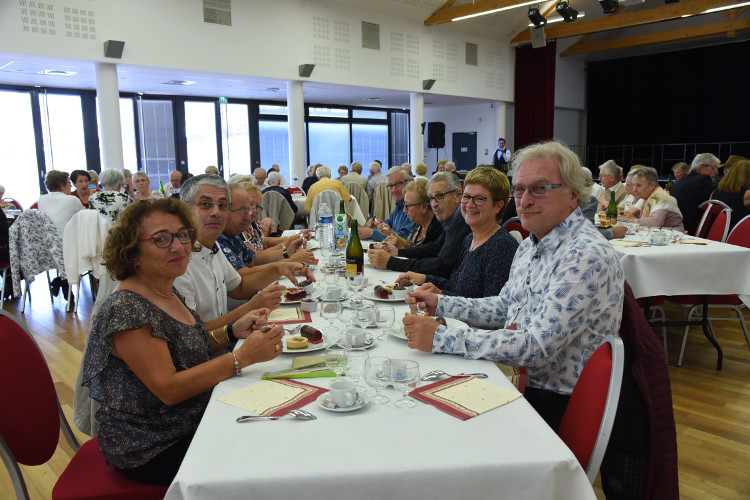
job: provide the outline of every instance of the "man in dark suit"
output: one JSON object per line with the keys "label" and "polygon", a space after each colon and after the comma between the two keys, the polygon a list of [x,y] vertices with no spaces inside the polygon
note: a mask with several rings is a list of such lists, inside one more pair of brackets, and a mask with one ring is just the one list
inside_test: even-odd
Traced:
{"label": "man in dark suit", "polygon": [[494,152],[493,157],[493,167],[498,170],[506,174],[508,173],[508,167],[510,162],[511,154],[509,150],[505,146],[505,138],[498,138],[498,149]]}
{"label": "man in dark suit", "polygon": [[683,217],[684,227],[687,233],[694,234],[700,221],[701,211],[697,208],[700,204],[709,199],[715,187],[714,180],[718,173],[718,168],[720,161],[717,157],[709,153],[700,153],[693,159],[690,173],[675,183],[670,193],[678,201],[678,206]]}

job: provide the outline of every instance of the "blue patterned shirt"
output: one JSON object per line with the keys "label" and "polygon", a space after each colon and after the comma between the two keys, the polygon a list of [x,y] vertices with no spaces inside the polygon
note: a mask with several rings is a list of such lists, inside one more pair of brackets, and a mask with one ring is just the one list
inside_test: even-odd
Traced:
{"label": "blue patterned shirt", "polygon": [[[415,223],[409,219],[403,209],[404,207],[404,201],[400,202],[397,202],[394,209],[387,219],[383,221],[395,232],[405,239],[408,237]],[[375,241],[382,241],[387,237],[376,229],[374,229],[371,239]]]}
{"label": "blue patterned shirt", "polygon": [[256,253],[246,245],[242,236],[238,235],[233,237],[229,237],[222,233],[217,240],[217,242],[230,264],[237,270],[245,267],[249,267]]}
{"label": "blue patterned shirt", "polygon": [[[433,352],[461,354],[470,359],[484,358],[527,368],[530,386],[563,394],[570,394],[587,360],[608,334],[618,335],[623,308],[624,276],[620,263],[612,247],[582,215],[578,208],[569,217],[539,241],[533,236],[524,240],[517,250],[507,283],[498,296],[474,299],[440,295],[436,314],[465,321],[471,328],[438,327],[433,342]],[[507,329],[515,324],[516,330]]]}

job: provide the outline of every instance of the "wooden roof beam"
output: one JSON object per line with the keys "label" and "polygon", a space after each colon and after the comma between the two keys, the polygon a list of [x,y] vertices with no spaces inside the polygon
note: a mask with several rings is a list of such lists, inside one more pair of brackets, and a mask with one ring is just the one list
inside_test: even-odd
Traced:
{"label": "wooden roof beam", "polygon": [[526,0],[478,0],[473,2],[461,5],[453,6],[454,1],[448,1],[423,22],[426,26],[430,26],[449,22],[455,18],[489,11],[517,5],[524,2]]}
{"label": "wooden roof beam", "polygon": [[[556,39],[593,33],[675,19],[690,15],[697,15],[709,9],[735,4],[738,0],[691,0],[633,12],[622,12],[615,15],[608,15],[602,18],[566,23],[558,26],[545,28],[546,39]],[[511,40],[510,44],[521,44],[530,42],[530,33],[527,28]]]}

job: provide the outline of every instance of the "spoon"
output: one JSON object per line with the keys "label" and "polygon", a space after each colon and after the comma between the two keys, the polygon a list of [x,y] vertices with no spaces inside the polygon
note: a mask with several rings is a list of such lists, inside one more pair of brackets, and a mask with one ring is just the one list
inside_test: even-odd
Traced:
{"label": "spoon", "polygon": [[318,417],[304,410],[299,409],[295,409],[286,414],[279,416],[266,416],[248,415],[237,418],[236,422],[242,422],[260,420],[276,420],[282,417],[287,416],[291,416],[297,419],[304,420],[314,420]]}
{"label": "spoon", "polygon": [[421,378],[422,381],[431,381],[445,376],[450,377],[467,377],[484,378],[488,378],[488,375],[484,373],[476,373],[453,375],[449,374],[442,370],[434,370],[427,373],[423,376]]}

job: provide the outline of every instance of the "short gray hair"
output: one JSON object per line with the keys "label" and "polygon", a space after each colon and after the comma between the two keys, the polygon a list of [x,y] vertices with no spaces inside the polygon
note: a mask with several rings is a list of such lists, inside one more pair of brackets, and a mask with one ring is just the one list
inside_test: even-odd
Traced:
{"label": "short gray hair", "polygon": [[380,173],[381,171],[382,166],[377,162],[372,162],[369,167],[371,173]]}
{"label": "short gray hair", "polygon": [[433,183],[440,182],[446,183],[449,189],[453,191],[461,189],[461,185],[458,176],[450,172],[438,172],[433,174],[429,180],[426,187],[427,191],[429,192],[430,187]]}
{"label": "short gray hair", "polygon": [[148,180],[150,181],[150,179],[148,175],[147,175],[145,171],[138,171],[133,174],[134,179],[136,177],[144,177]]}
{"label": "short gray hair", "polygon": [[720,163],[720,160],[714,155],[710,153],[703,153],[696,155],[691,164],[691,171],[696,171],[703,165],[710,165],[712,161]]}
{"label": "short gray hair", "polygon": [[413,176],[410,170],[402,166],[394,166],[389,169],[386,174],[385,174],[387,178],[395,174],[400,173],[404,175],[405,180],[412,180]]}
{"label": "short gray hair", "polygon": [[451,172],[455,172],[456,170],[456,166],[454,162],[448,161],[450,162],[446,162],[445,167],[446,171]]}
{"label": "short gray hair", "polygon": [[638,177],[644,179],[649,185],[653,182],[658,182],[658,173],[655,168],[645,166],[630,172],[629,174],[632,179]]}
{"label": "short gray hair", "polygon": [[123,173],[119,170],[110,168],[111,169],[104,169],[99,176],[99,180],[103,189],[108,190],[116,189],[118,185],[124,181],[124,177]]}
{"label": "short gray hair", "polygon": [[599,166],[599,171],[607,174],[608,175],[612,175],[619,181],[622,176],[622,168],[613,160],[609,160]]}
{"label": "short gray hair", "polygon": [[197,193],[200,186],[206,185],[226,190],[227,196],[231,204],[231,191],[226,181],[222,178],[214,174],[201,174],[188,179],[183,185],[180,192],[180,200],[185,203],[189,203],[192,202]]}
{"label": "short gray hair", "polygon": [[254,184],[255,180],[254,176],[250,174],[233,174],[228,181],[228,185],[231,187],[238,185],[238,186],[246,182]]}
{"label": "short gray hair", "polygon": [[593,179],[593,175],[590,169],[586,167],[581,167],[584,173],[589,179]]}
{"label": "short gray hair", "polygon": [[316,177],[319,179],[326,177],[330,178],[331,176],[331,171],[329,167],[322,165],[316,169]]}
{"label": "short gray hair", "polygon": [[363,168],[362,164],[359,162],[353,162],[351,165],[351,171],[361,172]]}
{"label": "short gray hair", "polygon": [[267,180],[269,184],[274,183],[281,183],[283,179],[283,175],[278,172],[274,170],[271,170],[268,175],[268,179]]}
{"label": "short gray hair", "polygon": [[582,208],[588,204],[593,183],[586,175],[581,168],[581,162],[577,155],[564,144],[558,141],[549,141],[530,145],[516,152],[512,161],[512,167],[518,174],[525,163],[534,160],[540,160],[551,157],[556,158],[563,185],[568,189],[579,192],[578,206]]}

